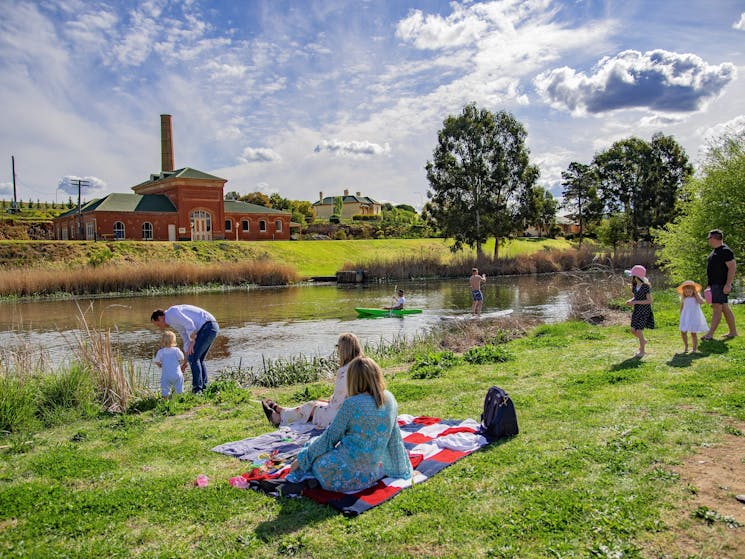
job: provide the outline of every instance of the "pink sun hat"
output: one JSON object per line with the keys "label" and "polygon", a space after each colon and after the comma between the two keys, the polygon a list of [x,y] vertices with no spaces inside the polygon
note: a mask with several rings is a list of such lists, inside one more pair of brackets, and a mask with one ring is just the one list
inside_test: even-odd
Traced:
{"label": "pink sun hat", "polygon": [[647,272],[645,267],[641,265],[635,265],[630,269],[623,272],[628,276],[634,276],[638,278],[645,283],[648,283],[648,280],[646,276]]}

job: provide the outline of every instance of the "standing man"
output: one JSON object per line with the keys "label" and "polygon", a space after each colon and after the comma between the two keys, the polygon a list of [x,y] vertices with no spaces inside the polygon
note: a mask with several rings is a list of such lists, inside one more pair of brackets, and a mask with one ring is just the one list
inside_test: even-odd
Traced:
{"label": "standing man", "polygon": [[479,275],[478,268],[474,267],[472,270],[472,274],[469,279],[469,283],[471,288],[472,306],[472,316],[480,316],[483,305],[483,294],[480,287],[486,282],[486,275]]}
{"label": "standing man", "polygon": [[710,329],[701,339],[706,340],[713,340],[713,335],[721,320],[723,313],[729,330],[724,338],[734,338],[737,334],[734,315],[728,304],[728,296],[732,289],[736,271],[736,264],[734,255],[731,249],[723,243],[723,232],[718,229],[713,229],[709,233],[707,238],[709,245],[713,249],[707,259],[707,276],[708,286],[711,290],[712,316]]}
{"label": "standing man", "polygon": [[[200,393],[206,388],[208,380],[207,370],[205,364],[205,357],[219,331],[219,326],[213,315],[201,308],[190,305],[173,305],[166,310],[158,309],[151,314],[151,322],[160,329],[171,327],[177,330],[182,339],[185,353],[192,372],[192,390],[195,394]],[[181,370],[185,370],[186,363],[184,363]]]}

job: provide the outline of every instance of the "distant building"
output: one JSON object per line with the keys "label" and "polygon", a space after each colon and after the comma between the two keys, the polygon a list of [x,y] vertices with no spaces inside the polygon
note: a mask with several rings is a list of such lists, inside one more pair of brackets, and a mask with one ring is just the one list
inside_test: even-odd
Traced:
{"label": "distant building", "polygon": [[243,202],[224,199],[223,190],[227,180],[187,167],[174,170],[171,123],[171,115],[161,115],[161,134],[162,172],[150,176],[149,180],[132,187],[134,194],[114,193],[64,213],[54,219],[55,238],[63,240],[73,239],[154,240],[176,241],[181,240],[286,240],[290,238],[291,217],[290,213]]}
{"label": "distant building", "polygon": [[[342,209],[341,218],[351,219],[355,215],[380,215],[382,211],[381,204],[375,200],[366,196],[362,196],[359,191],[354,195],[350,195],[346,188],[342,197]],[[313,203],[312,205],[316,218],[327,219],[334,214],[335,196],[324,197],[322,191],[319,195],[319,200]]]}

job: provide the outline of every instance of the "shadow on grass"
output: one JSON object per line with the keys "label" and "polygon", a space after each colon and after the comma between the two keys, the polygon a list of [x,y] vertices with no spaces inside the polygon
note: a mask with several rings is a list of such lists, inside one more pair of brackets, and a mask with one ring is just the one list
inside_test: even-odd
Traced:
{"label": "shadow on grass", "polygon": [[672,367],[680,368],[689,367],[694,360],[703,358],[705,355],[699,352],[694,353],[676,353],[666,364]]}
{"label": "shadow on grass", "polygon": [[722,354],[728,352],[729,348],[726,342],[731,340],[706,340],[702,339],[699,344],[699,350],[703,355],[716,354]]}
{"label": "shadow on grass", "polygon": [[279,497],[280,509],[279,513],[272,519],[267,520],[257,525],[255,532],[256,536],[263,540],[268,542],[285,535],[294,533],[306,527],[326,520],[341,513],[329,506],[321,505],[305,497]]}
{"label": "shadow on grass", "polygon": [[632,357],[615,364],[610,367],[608,371],[618,371],[634,369],[639,368],[642,364],[642,359],[637,357]]}

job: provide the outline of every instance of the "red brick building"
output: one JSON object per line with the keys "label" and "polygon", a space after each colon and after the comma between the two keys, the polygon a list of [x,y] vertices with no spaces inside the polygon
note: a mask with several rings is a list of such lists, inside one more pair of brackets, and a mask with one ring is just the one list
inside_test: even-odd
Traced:
{"label": "red brick building", "polygon": [[285,240],[290,238],[291,214],[286,212],[238,201],[225,201],[223,191],[226,180],[189,167],[173,170],[173,156],[170,115],[161,115],[162,172],[133,187],[134,194],[116,193],[87,203],[58,216],[54,221],[55,238],[63,240],[71,239],[162,240],[168,241],[187,240]]}

